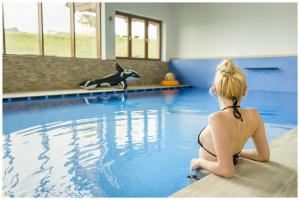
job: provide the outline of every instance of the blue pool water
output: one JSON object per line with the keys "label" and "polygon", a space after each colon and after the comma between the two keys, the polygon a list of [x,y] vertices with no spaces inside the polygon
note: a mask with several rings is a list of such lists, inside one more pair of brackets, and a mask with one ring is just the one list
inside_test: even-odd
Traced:
{"label": "blue pool water", "polygon": [[[209,95],[207,89],[192,88],[192,89],[171,90],[101,96],[95,97],[60,99],[7,103],[3,103],[3,195],[14,197],[159,197],[166,197],[188,185],[189,161],[198,155],[197,134],[207,122],[207,117],[210,113],[218,110],[218,105],[214,97]],[[268,140],[272,140],[297,125],[297,93],[250,91],[241,107],[256,107],[265,122]],[[250,140],[245,147],[249,148],[254,146]]]}

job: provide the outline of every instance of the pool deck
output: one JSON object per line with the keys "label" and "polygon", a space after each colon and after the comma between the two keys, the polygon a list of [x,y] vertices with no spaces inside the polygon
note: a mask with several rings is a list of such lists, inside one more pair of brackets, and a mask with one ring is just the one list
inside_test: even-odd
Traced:
{"label": "pool deck", "polygon": [[223,178],[217,175],[211,174],[173,194],[169,197],[297,197],[297,128],[292,129],[294,130],[289,131],[278,138],[269,143],[271,154],[269,162],[259,162],[241,158],[238,165],[236,167],[236,171],[234,177],[230,179]]}
{"label": "pool deck", "polygon": [[170,86],[150,85],[139,85],[137,86],[129,86],[126,91],[122,89],[117,87],[103,87],[95,89],[90,90],[80,89],[82,88],[74,89],[50,90],[46,91],[36,91],[20,92],[16,92],[4,93],[2,97],[4,99],[19,98],[36,97],[49,96],[66,95],[70,95],[75,94],[73,95],[88,94],[102,94],[106,93],[123,92],[133,92],[138,91],[136,92],[144,91],[163,90],[174,89],[187,88],[192,87],[188,85]]}

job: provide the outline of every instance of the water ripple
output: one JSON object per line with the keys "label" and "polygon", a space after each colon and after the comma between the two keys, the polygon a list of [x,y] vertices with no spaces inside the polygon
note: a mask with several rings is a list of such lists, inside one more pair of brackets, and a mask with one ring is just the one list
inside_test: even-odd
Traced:
{"label": "water ripple", "polygon": [[[6,196],[33,197],[53,197],[57,196],[74,197],[82,197],[95,196],[91,192],[101,196],[106,196],[105,190],[98,181],[104,182],[114,188],[120,188],[118,181],[111,168],[116,162],[112,157],[124,157],[131,149],[136,151],[141,150],[146,147],[145,143],[149,142],[154,144],[157,139],[156,130],[157,111],[151,110],[147,113],[143,112],[132,112],[128,113],[124,111],[116,113],[115,118],[108,118],[106,114],[95,118],[88,118],[71,121],[61,121],[53,122],[42,125],[38,125],[14,132],[4,136],[3,153],[4,166],[3,181],[3,191]],[[107,135],[108,131],[108,126],[115,126],[115,135]],[[148,120],[149,128],[147,137],[143,134],[145,129],[145,120]],[[25,169],[21,164],[27,159],[20,155],[24,154],[31,155],[28,159]],[[113,152],[113,148],[108,148],[108,146],[114,147],[117,151]],[[98,180],[95,176],[96,175],[102,179]]]}
{"label": "water ripple", "polygon": [[[208,114],[218,109],[216,104],[212,103],[211,98],[206,94],[196,91],[192,93],[182,91],[176,95],[171,94],[157,95],[152,94],[144,98],[142,94],[134,95],[121,104],[115,101],[85,104],[80,98],[75,101],[66,100],[44,101],[41,106],[37,101],[33,102],[8,104],[4,107],[3,162],[2,191],[4,196],[9,197],[148,197],[162,197],[167,196],[187,185],[186,176],[190,159],[197,156],[199,148],[196,140],[198,132],[207,121]],[[276,102],[276,98],[269,98],[264,91],[262,97],[267,97],[264,102],[255,96],[251,97],[251,101],[246,102],[248,106],[259,105],[258,109],[266,123],[267,139],[269,140],[277,137],[288,129],[294,127],[297,122],[295,109],[279,105],[294,105],[296,101],[290,101],[283,94],[284,98]],[[255,145],[250,143],[247,147]]]}

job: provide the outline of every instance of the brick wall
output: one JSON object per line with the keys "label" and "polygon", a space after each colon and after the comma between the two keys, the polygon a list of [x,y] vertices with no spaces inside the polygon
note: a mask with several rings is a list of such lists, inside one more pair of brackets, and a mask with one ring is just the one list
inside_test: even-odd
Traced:
{"label": "brick wall", "polygon": [[[105,60],[81,58],[69,58],[50,56],[32,56],[10,55],[3,55],[3,92],[39,91],[50,90],[78,88],[78,84],[83,81],[102,77],[115,72],[115,64],[116,60]],[[159,84],[160,82],[168,71],[168,66],[167,62],[138,60],[118,60],[119,63],[123,65],[127,69],[132,69],[138,72],[141,76],[140,80],[128,83],[130,85],[148,85]]]}

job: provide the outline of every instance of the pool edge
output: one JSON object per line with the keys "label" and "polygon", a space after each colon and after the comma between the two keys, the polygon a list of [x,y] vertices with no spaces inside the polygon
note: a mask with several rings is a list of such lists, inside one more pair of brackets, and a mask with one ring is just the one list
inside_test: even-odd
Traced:
{"label": "pool edge", "polygon": [[167,86],[152,85],[150,86],[145,85],[146,86],[134,86],[130,87],[126,90],[111,87],[107,88],[103,88],[95,90],[76,89],[66,90],[44,91],[21,92],[15,93],[9,93],[3,94],[2,101],[3,103],[14,102],[26,101],[39,100],[55,99],[75,97],[79,97],[99,95],[110,94],[129,93],[142,92],[155,91],[166,90],[183,89],[192,88],[192,85]]}
{"label": "pool edge", "polygon": [[[214,174],[210,174],[198,181],[185,187],[169,196],[170,197],[297,197],[297,126],[278,137],[269,143],[271,155],[269,162],[259,162],[241,158],[236,168],[236,173],[233,178],[229,179],[223,178]],[[267,187],[268,183],[272,183],[272,186]],[[290,179],[286,179],[288,175]]]}

